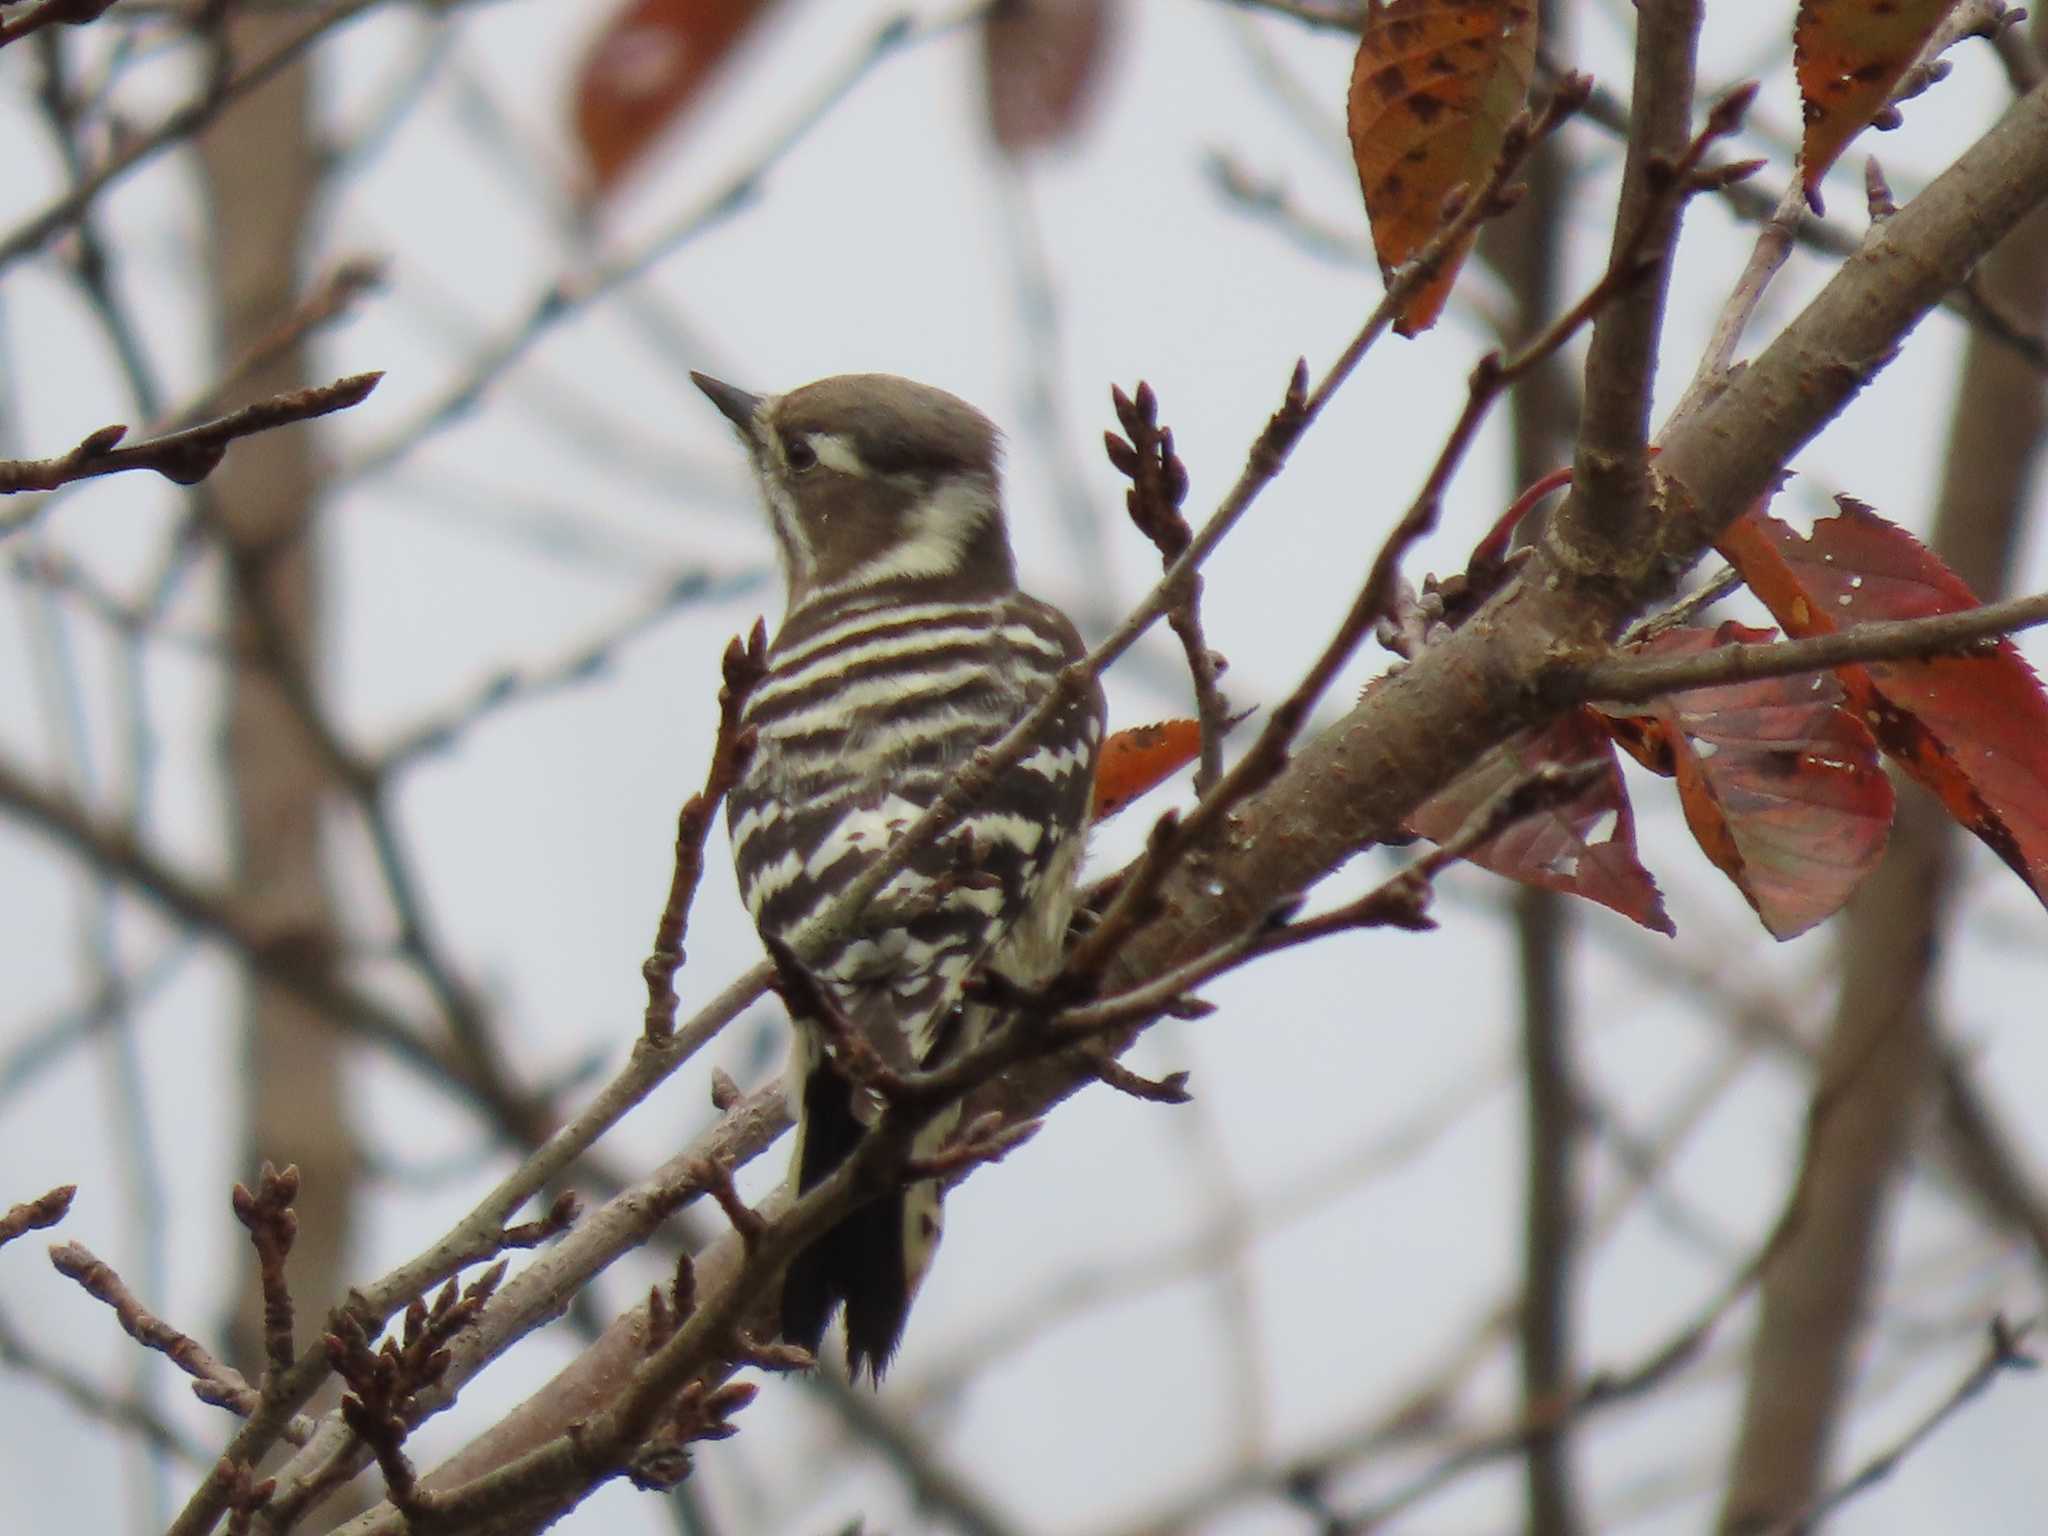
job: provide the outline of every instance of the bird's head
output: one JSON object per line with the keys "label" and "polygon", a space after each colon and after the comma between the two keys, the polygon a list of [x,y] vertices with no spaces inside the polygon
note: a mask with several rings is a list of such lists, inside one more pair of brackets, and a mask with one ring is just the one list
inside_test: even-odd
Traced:
{"label": "bird's head", "polygon": [[736,428],[755,469],[784,571],[791,610],[812,599],[881,591],[965,600],[1012,590],[1016,579],[998,494],[998,433],[986,416],[951,394],[895,376],[876,374],[835,376],[777,396],[759,396],[695,372],[691,378]]}

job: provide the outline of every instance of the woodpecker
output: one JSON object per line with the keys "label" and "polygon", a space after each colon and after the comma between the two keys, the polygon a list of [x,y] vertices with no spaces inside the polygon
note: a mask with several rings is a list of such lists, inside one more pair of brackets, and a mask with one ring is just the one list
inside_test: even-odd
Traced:
{"label": "woodpecker", "polygon": [[[1060,670],[1084,653],[1074,627],[1059,610],[1019,591],[999,494],[999,434],[985,415],[947,392],[885,374],[831,377],[779,396],[758,396],[695,372],[691,377],[738,432],[758,481],[786,584],[786,612],[744,716],[758,743],[726,806],[739,892],[762,934],[802,957],[811,981],[884,1064],[898,1071],[935,1067],[973,1047],[992,1022],[988,1005],[962,1000],[966,982],[985,969],[1028,987],[1057,970],[1071,911],[1105,709],[1099,685],[1054,715],[999,783],[885,884],[857,924],[819,954],[805,932],[947,787],[976,750],[996,742],[1048,694]],[[858,1208],[789,1265],[780,1325],[784,1338],[815,1352],[834,1309],[844,1303],[848,1368],[880,1381],[941,1233],[940,1186],[925,1180]],[[797,1128],[790,1174],[800,1195],[838,1168],[878,1118],[883,1105],[834,1058],[829,1030],[792,1007],[797,1039],[791,1090]],[[913,1153],[934,1152],[957,1123],[957,1110],[921,1129]]]}

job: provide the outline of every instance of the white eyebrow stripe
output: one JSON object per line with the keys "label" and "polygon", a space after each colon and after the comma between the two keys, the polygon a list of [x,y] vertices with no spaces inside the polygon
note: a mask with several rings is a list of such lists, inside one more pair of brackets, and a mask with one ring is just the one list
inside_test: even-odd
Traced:
{"label": "white eyebrow stripe", "polygon": [[819,464],[834,471],[856,477],[865,478],[870,474],[868,468],[845,436],[838,434],[815,432],[802,435],[803,439],[816,454]]}

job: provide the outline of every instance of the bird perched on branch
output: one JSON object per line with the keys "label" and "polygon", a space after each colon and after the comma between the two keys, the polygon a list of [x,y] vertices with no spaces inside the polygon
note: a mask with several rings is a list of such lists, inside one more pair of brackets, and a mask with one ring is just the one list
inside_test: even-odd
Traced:
{"label": "bird perched on branch", "polygon": [[[780,396],[759,396],[695,373],[694,381],[736,428],[757,476],[787,585],[786,613],[745,714],[758,742],[726,808],[740,892],[762,934],[803,984],[784,988],[797,1029],[795,1187],[801,1195],[841,1165],[886,1107],[847,1056],[854,1052],[897,1073],[938,1066],[971,1048],[990,1024],[990,1006],[962,998],[967,980],[986,969],[1027,987],[1057,970],[1072,903],[1105,707],[1097,684],[1049,717],[1020,759],[940,837],[911,856],[849,925],[832,912],[837,898],[953,783],[976,751],[997,741],[1049,694],[1061,669],[1084,654],[1073,626],[1058,610],[1019,591],[998,488],[998,432],[982,413],[941,390],[882,374],[832,377]],[[926,1179],[861,1206],[790,1263],[782,1297],[783,1337],[815,1351],[834,1308],[843,1302],[849,1367],[879,1379],[900,1337],[909,1305],[940,1236],[940,1185]],[[920,1129],[912,1154],[936,1152],[958,1121],[957,1108]]]}

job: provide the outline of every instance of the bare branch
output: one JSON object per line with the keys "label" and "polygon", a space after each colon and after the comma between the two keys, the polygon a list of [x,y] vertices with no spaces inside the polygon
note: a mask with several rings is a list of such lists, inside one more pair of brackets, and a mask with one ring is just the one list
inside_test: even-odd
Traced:
{"label": "bare branch", "polygon": [[43,1354],[0,1313],[0,1363],[18,1376],[42,1383],[78,1413],[138,1439],[144,1445],[174,1455],[194,1468],[207,1468],[212,1454],[198,1441],[148,1403],[132,1397],[112,1395],[59,1356]]}
{"label": "bare branch", "polygon": [[1639,702],[1684,689],[1795,675],[1853,663],[1969,654],[2002,636],[2048,622],[2048,593],[1920,619],[1876,621],[1805,639],[1717,647],[1692,657],[1632,657],[1617,655],[1577,669],[1571,685],[1579,698]]}
{"label": "bare branch", "polygon": [[992,0],[980,0],[963,9],[923,21],[904,14],[890,17],[859,43],[817,93],[793,110],[759,149],[701,200],[632,251],[581,271],[564,273],[534,298],[525,316],[479,355],[463,373],[420,413],[344,468],[340,477],[349,481],[387,469],[431,436],[467,416],[485,396],[545,335],[593,304],[637,281],[661,262],[754,203],[774,168],[823,124],[849,95],[887,60],[903,50],[947,36],[980,18]]}
{"label": "bare branch", "polygon": [[[377,1326],[428,1289],[507,1245],[505,1221],[530,1197],[556,1179],[602,1135],[762,993],[770,971],[765,963],[740,977],[662,1045],[637,1037],[628,1066],[573,1120],[558,1130],[435,1244],[375,1282],[352,1292],[347,1311],[365,1326]],[[477,1333],[466,1337],[464,1344],[486,1360],[545,1316],[555,1315],[575,1288],[675,1208],[679,1197],[650,1198],[649,1190],[666,1187],[655,1182],[633,1187],[607,1204],[612,1219],[588,1218],[540,1264],[530,1268],[507,1286]],[[323,1347],[306,1350],[265,1397],[263,1407],[225,1452],[229,1462],[250,1462],[268,1453],[280,1437],[280,1426],[309,1401],[333,1369]],[[730,1156],[765,1145],[789,1123],[779,1087],[725,1121],[741,1136],[706,1149]],[[172,1529],[182,1534],[209,1531],[226,1510],[229,1482],[217,1469],[194,1493]],[[673,1184],[690,1181],[698,1151],[657,1171]],[[317,1441],[306,1448],[319,1467],[335,1450]],[[459,1363],[447,1386],[467,1378]]]}
{"label": "bare branch", "polygon": [[0,1247],[31,1230],[45,1229],[58,1223],[68,1214],[77,1186],[64,1185],[55,1188],[34,1200],[15,1204],[0,1216]]}
{"label": "bare branch", "polygon": [[44,0],[41,4],[13,20],[0,20],[0,47],[4,47],[51,25],[83,25],[96,20],[114,4],[116,0]]}
{"label": "bare branch", "polygon": [[767,673],[767,637],[765,625],[758,619],[746,642],[733,638],[723,657],[724,680],[719,695],[719,725],[704,789],[688,799],[679,813],[671,883],[651,954],[642,969],[649,996],[642,1027],[646,1039],[658,1044],[672,1037],[678,1000],[672,984],[683,959],[682,944],[689,910],[702,874],[704,845],[717,807],[738,781],[755,746],[751,731],[742,724],[746,700]]}
{"label": "bare branch", "polygon": [[[1639,7],[1632,106],[1620,202],[1614,222],[1612,267],[1626,253],[1644,268],[1641,281],[1602,312],[1594,327],[1585,373],[1585,402],[1574,465],[1574,481],[1587,531],[1617,552],[1628,544],[1648,513],[1648,432],[1651,388],[1683,199],[1672,195],[1670,183],[1698,166],[1698,158],[1680,174],[1675,166],[1689,140],[1698,34],[1703,16],[1702,0],[1657,0]],[[1731,129],[1755,89],[1752,85],[1726,125]]]}
{"label": "bare branch", "polygon": [[296,1165],[280,1171],[267,1161],[263,1164],[255,1192],[237,1182],[232,1193],[234,1212],[249,1233],[259,1261],[265,1350],[271,1372],[287,1370],[293,1362],[293,1305],[285,1273],[285,1261],[297,1232],[297,1220],[290,1208],[301,1182]]}
{"label": "bare branch", "polygon": [[168,149],[186,142],[229,104],[272,80],[332,31],[385,0],[336,0],[296,34],[228,79],[210,81],[201,94],[169,113],[156,127],[124,141],[107,160],[68,191],[0,239],[0,271],[43,246],[58,233],[78,221],[106,188]]}
{"label": "bare branch", "polygon": [[1983,1356],[1948,1394],[1896,1441],[1845,1480],[1791,1517],[1769,1527],[1762,1536],[1803,1536],[1819,1527],[1829,1515],[1890,1476],[1916,1450],[1955,1415],[2008,1372],[2038,1370],[2039,1361],[2019,1347],[2034,1323],[2009,1324],[2001,1317],[1994,1317],[1988,1328],[1988,1342]]}
{"label": "bare branch", "polygon": [[[247,1417],[260,1397],[241,1374],[212,1355],[204,1346],[149,1311],[114,1270],[77,1242],[53,1244],[49,1254],[55,1268],[112,1309],[122,1328],[140,1344],[161,1354],[192,1378],[193,1391],[200,1400]],[[297,1442],[310,1434],[311,1424],[302,1418],[289,1418],[281,1425],[282,1437]]]}
{"label": "bare branch", "polygon": [[[1172,430],[1159,425],[1156,394],[1142,379],[1133,398],[1112,386],[1112,403],[1126,436],[1105,433],[1105,446],[1112,465],[1132,482],[1125,503],[1133,524],[1153,543],[1169,567],[1192,542],[1192,532],[1180,507],[1189,487],[1188,473],[1174,448]],[[1222,740],[1231,723],[1229,706],[1217,683],[1224,663],[1208,646],[1200,616],[1202,585],[1199,573],[1190,573],[1181,599],[1166,617],[1181,643],[1192,681],[1201,734],[1200,758],[1193,782],[1197,796],[1206,794],[1222,776]]]}
{"label": "bare branch", "polygon": [[[51,459],[0,462],[0,494],[51,490],[77,480],[135,470],[150,470],[182,485],[192,485],[211,475],[233,440],[350,408],[367,398],[384,376],[379,371],[346,377],[330,384],[280,394],[217,419],[130,446],[118,447],[128,430],[124,425],[109,425],[90,434],[68,453]],[[0,520],[0,536],[21,525],[24,515]]]}

